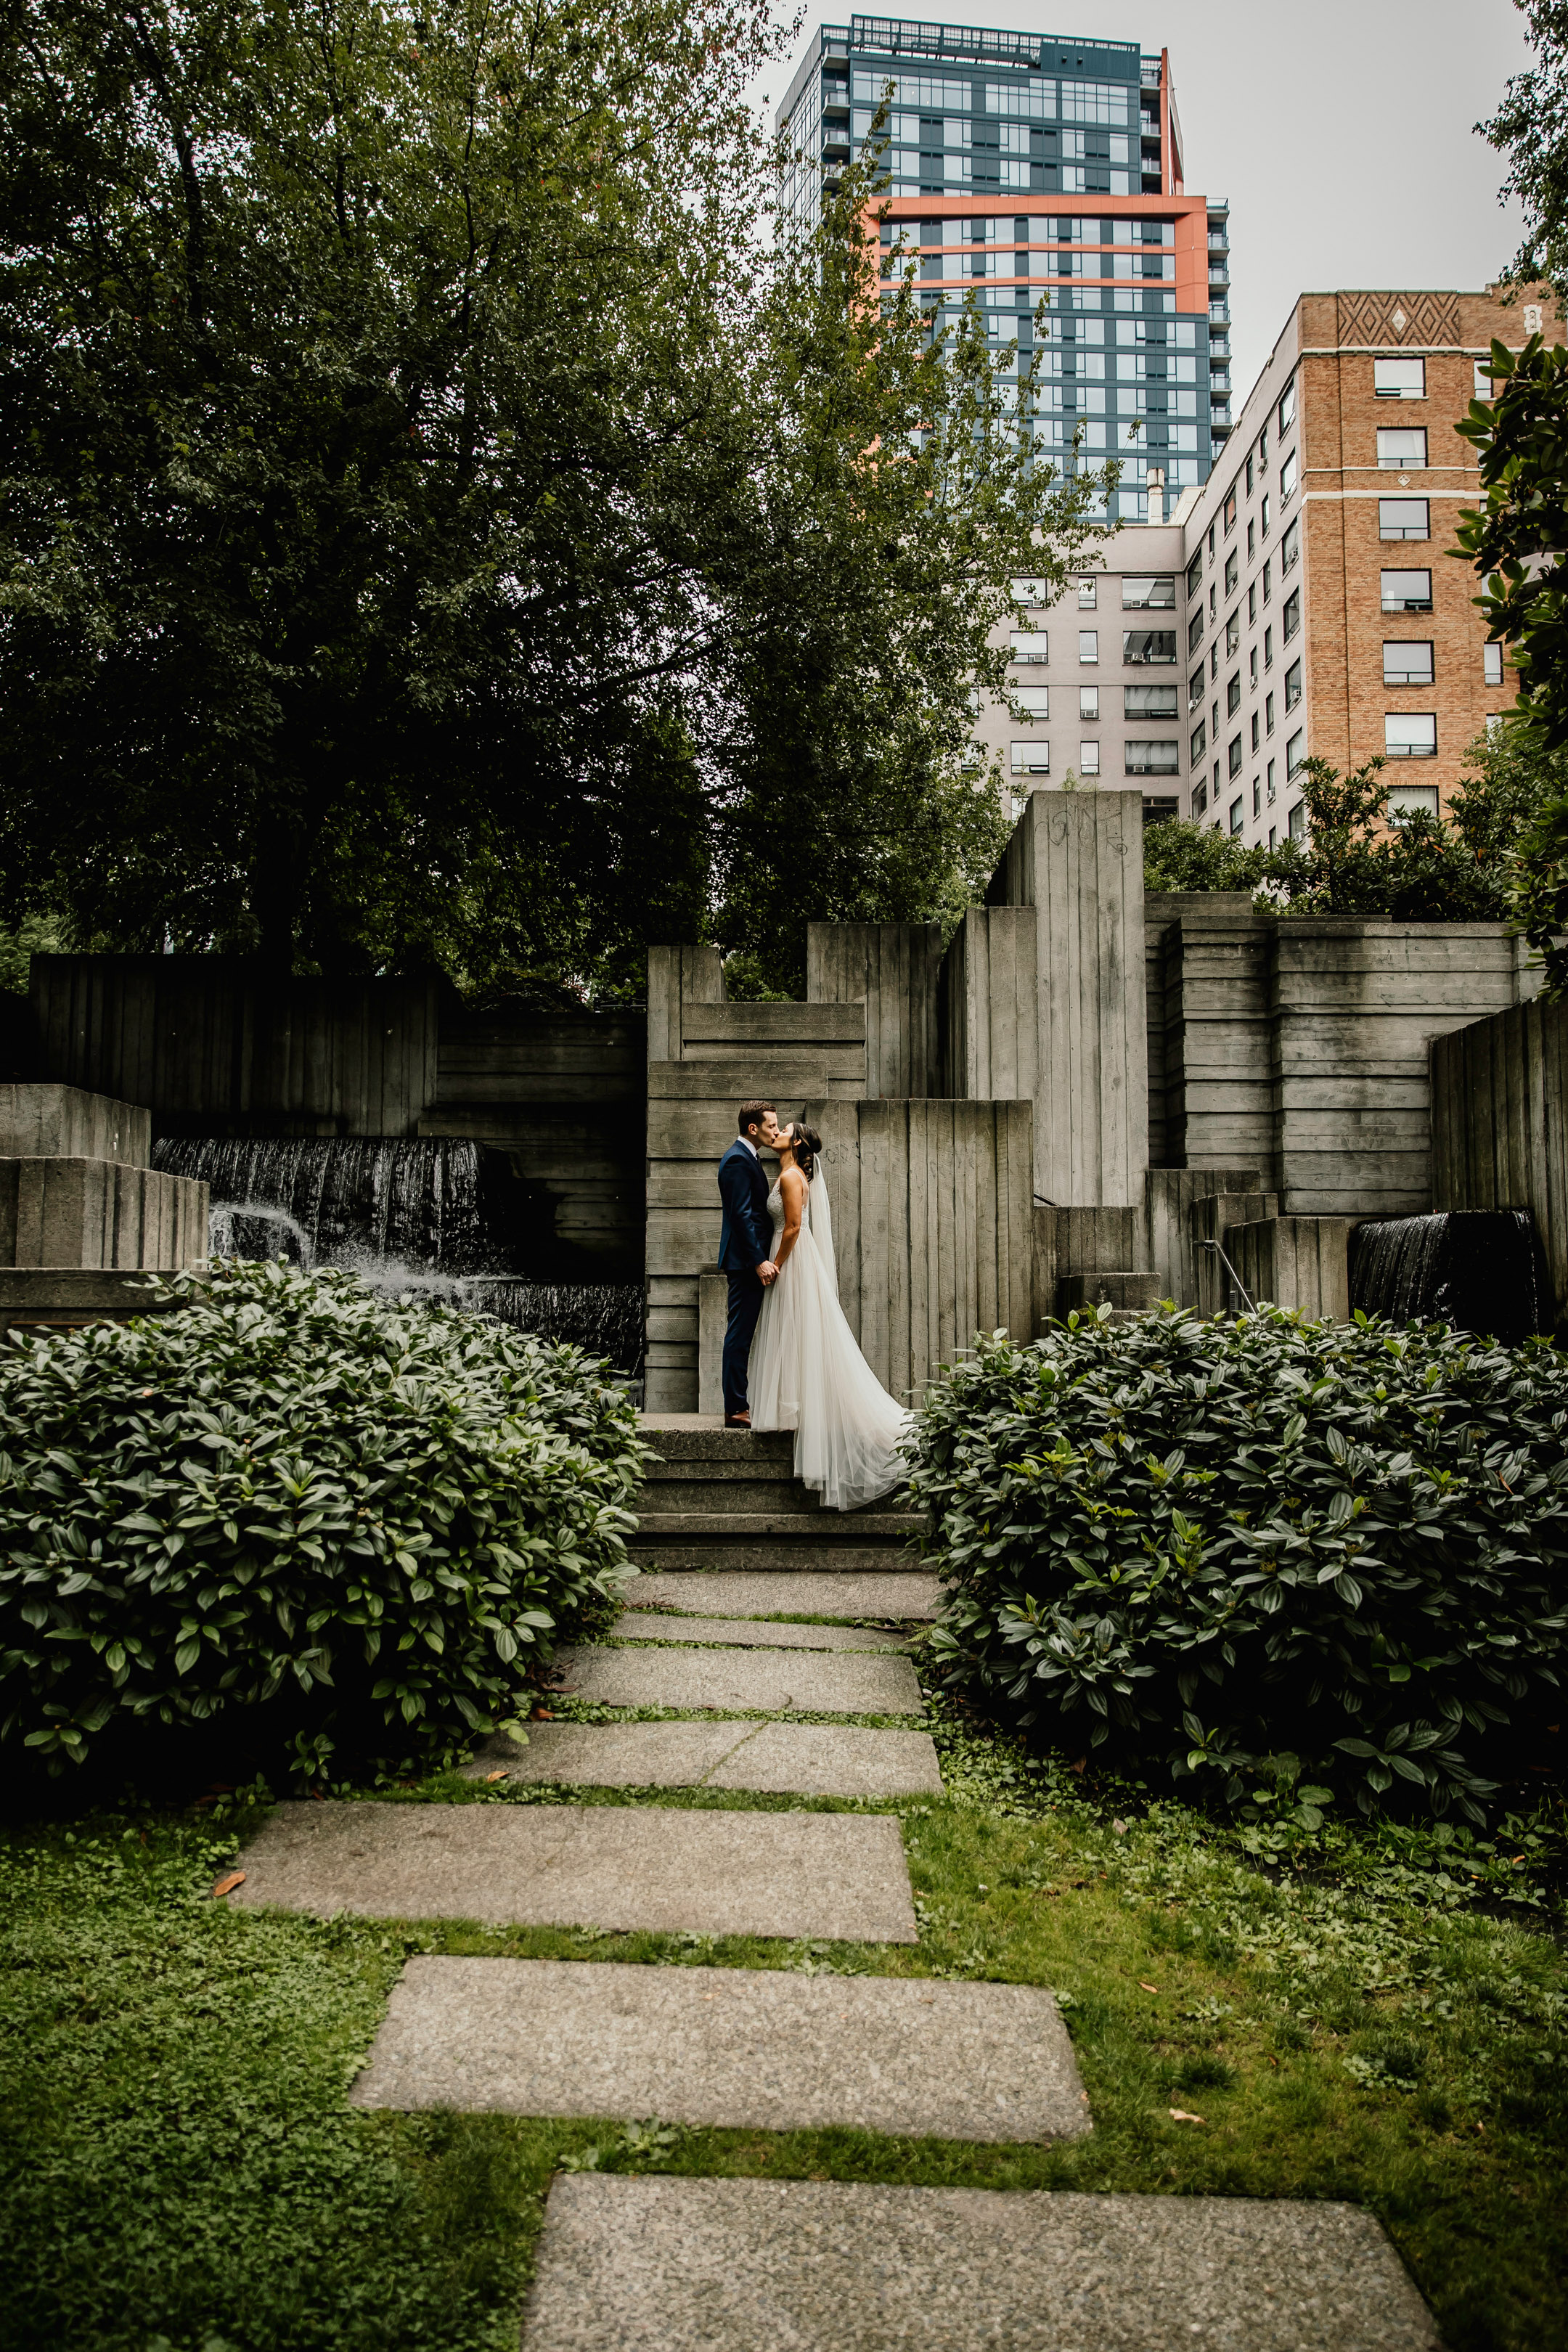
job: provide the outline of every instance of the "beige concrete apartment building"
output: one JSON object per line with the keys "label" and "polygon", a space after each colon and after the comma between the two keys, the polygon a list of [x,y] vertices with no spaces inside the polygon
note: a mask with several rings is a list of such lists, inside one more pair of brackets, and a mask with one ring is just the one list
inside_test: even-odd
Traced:
{"label": "beige concrete apartment building", "polygon": [[1299,299],[1207,484],[1184,497],[1170,520],[1124,526],[1054,604],[1031,604],[1032,583],[1016,583],[1030,625],[1011,631],[1014,679],[1030,710],[1021,724],[998,706],[983,712],[980,731],[1015,796],[1068,781],[1142,782],[1150,813],[1185,814],[1263,844],[1302,827],[1298,772],[1309,755],[1345,769],[1383,755],[1391,807],[1443,808],[1463,773],[1468,744],[1514,697],[1496,648],[1487,646],[1473,572],[1450,556],[1459,509],[1479,498],[1474,450],[1455,430],[1473,397],[1490,394],[1486,362],[1494,338],[1517,350],[1535,330],[1561,331],[1549,301],[1503,301],[1492,291],[1309,293]]}

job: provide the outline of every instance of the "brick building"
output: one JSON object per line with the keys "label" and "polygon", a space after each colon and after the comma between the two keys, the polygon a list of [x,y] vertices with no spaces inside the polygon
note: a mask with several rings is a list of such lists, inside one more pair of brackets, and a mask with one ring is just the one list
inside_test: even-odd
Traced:
{"label": "brick building", "polygon": [[[1169,524],[1129,525],[1106,542],[1099,575],[1085,574],[1052,609],[1031,613],[1014,677],[1030,688],[1035,711],[1022,727],[998,708],[983,714],[982,739],[1001,752],[1015,795],[1073,769],[1122,782],[1146,777],[1146,797],[1256,842],[1277,840],[1303,822],[1294,776],[1309,755],[1342,769],[1384,755],[1391,805],[1442,810],[1463,772],[1466,747],[1514,697],[1474,604],[1476,576],[1450,556],[1459,509],[1479,499],[1475,452],[1454,429],[1474,396],[1490,394],[1485,361],[1494,338],[1517,350],[1538,326],[1560,332],[1556,310],[1481,291],[1309,293],[1299,299],[1207,483],[1181,496]],[[1092,646],[1095,693],[1083,698],[1077,616],[1080,601],[1125,605],[1129,576],[1138,598],[1157,597],[1165,631],[1152,639],[1130,620],[1100,630]],[[1077,724],[1079,701],[1141,719],[1092,734]],[[1142,725],[1157,703],[1163,725]]]}

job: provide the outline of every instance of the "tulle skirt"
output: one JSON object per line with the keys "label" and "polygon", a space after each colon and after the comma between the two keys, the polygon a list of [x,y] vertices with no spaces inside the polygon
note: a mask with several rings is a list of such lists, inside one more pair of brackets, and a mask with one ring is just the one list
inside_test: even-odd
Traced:
{"label": "tulle skirt", "polygon": [[907,1472],[900,1450],[914,1417],[887,1394],[864,1359],[838,1301],[836,1285],[806,1223],[777,1278],[765,1291],[747,1370],[752,1429],[759,1431],[794,1431],[795,1475],[834,1509],[851,1510],[888,1494],[900,1485]]}

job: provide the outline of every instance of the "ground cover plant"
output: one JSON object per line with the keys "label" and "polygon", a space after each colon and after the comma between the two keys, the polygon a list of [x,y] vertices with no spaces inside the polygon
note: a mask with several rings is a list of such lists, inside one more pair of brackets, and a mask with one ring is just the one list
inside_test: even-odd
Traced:
{"label": "ground cover plant", "polygon": [[1163,1776],[1203,1775],[1255,1820],[1285,1809],[1308,1821],[1338,1795],[1368,1809],[1402,1801],[1480,1822],[1506,1780],[1557,1753],[1568,1600],[1568,1359],[1544,1342],[1508,1350],[1440,1327],[1319,1324],[1267,1307],[1235,1320],[1205,1321],[1173,1308],[1126,1325],[1076,1316],[1028,1348],[988,1340],[932,1394],[921,1421],[912,1493],[932,1517],[930,1555],[953,1590],[936,1643],[947,1681],[1049,1738]]}
{"label": "ground cover plant", "polygon": [[61,1770],[88,1759],[144,1770],[150,1734],[173,1755],[204,1729],[214,1758],[237,1748],[281,1779],[285,1756],[306,1775],[393,1776],[422,1768],[514,1710],[522,1675],[561,1637],[607,1613],[644,1454],[628,1394],[583,1353],[445,1308],[383,1300],[353,1275],[226,1261],[215,1265],[208,1287],[179,1276],[189,1301],[179,1312],[12,1344],[0,1350],[0,1744]]}
{"label": "ground cover plant", "polygon": [[[1558,1814],[1511,1821],[1499,1836],[1355,1822],[1281,1831],[1264,1872],[1230,1832],[1190,1808],[994,1738],[939,1700],[933,1718],[946,1798],[874,1807],[710,1791],[570,1791],[572,1801],[751,1810],[889,1810],[901,1818],[921,1931],[917,1947],[804,1944],[428,1922],[231,1914],[207,1892],[260,1810],[243,1795],[174,1812],[139,1808],[0,1838],[0,2341],[35,2352],[511,2352],[549,2179],[561,2168],[855,2179],[1002,2189],[1349,2198],[1376,2211],[1432,2306],[1448,2352],[1549,2352],[1568,2343],[1568,2232],[1559,2195],[1568,1963],[1550,1935],[1544,1879],[1562,1848]],[[637,2121],[360,2114],[343,2097],[405,1955],[418,1951],[989,1979],[1051,1986],[1061,2000],[1095,2118],[1089,2138],[1060,2148],[895,2138],[849,2129],[775,2134]],[[442,1775],[383,1801],[552,1804],[563,1794]]]}

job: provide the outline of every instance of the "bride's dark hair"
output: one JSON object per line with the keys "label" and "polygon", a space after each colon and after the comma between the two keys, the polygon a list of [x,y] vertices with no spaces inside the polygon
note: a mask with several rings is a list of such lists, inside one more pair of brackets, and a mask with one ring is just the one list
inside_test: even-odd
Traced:
{"label": "bride's dark hair", "polygon": [[798,1121],[790,1123],[789,1139],[795,1155],[795,1163],[809,1181],[813,1179],[816,1161],[823,1148],[820,1136],[816,1130]]}

